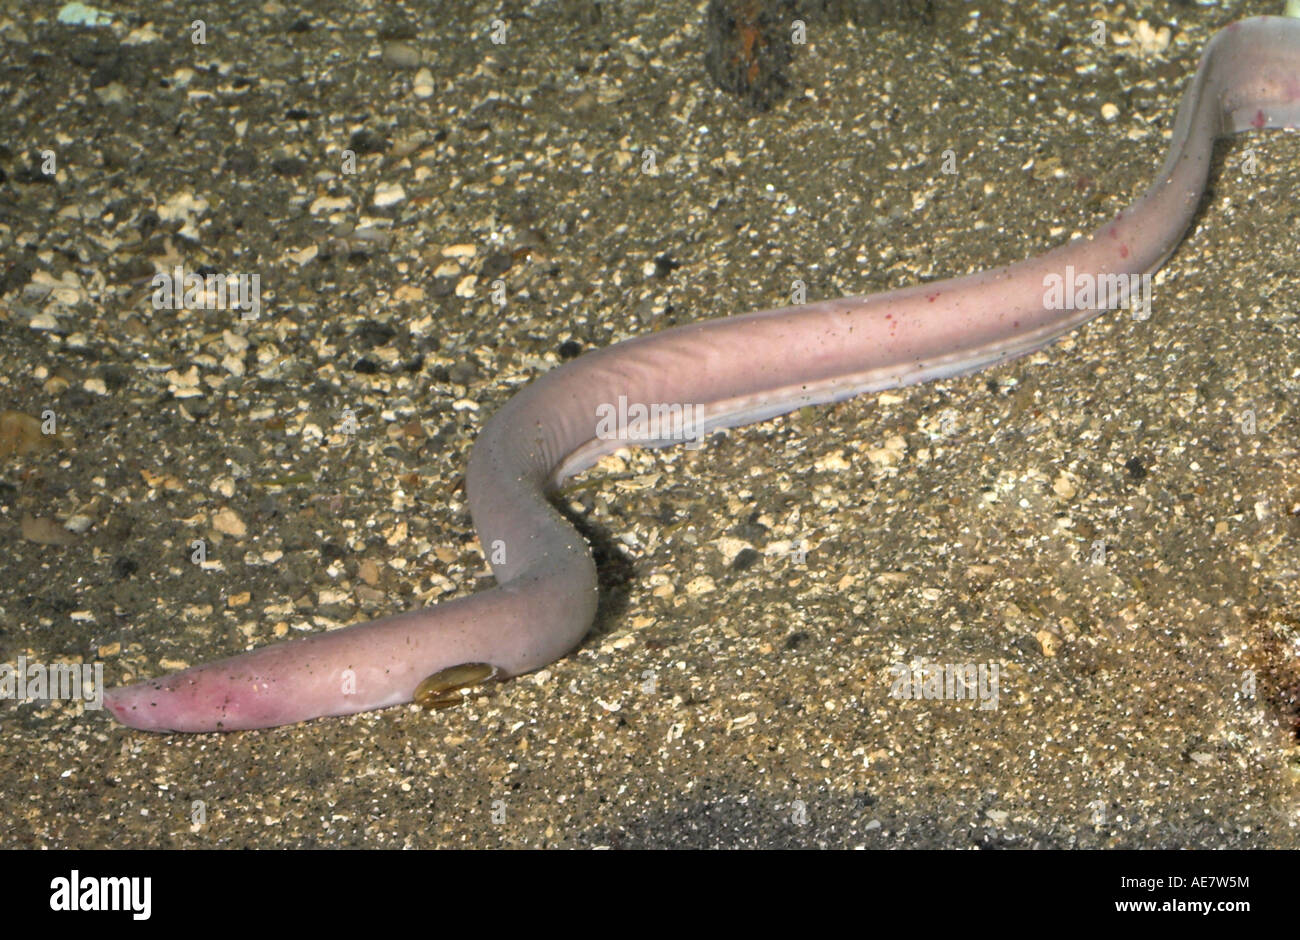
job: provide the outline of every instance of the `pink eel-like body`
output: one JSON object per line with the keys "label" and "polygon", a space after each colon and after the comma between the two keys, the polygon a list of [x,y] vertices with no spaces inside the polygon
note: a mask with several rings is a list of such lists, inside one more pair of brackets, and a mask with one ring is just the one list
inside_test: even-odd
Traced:
{"label": "pink eel-like body", "polygon": [[498,583],[491,589],[415,611],[275,645],[106,692],[104,704],[119,721],[141,730],[198,732],[263,728],[409,703],[423,679],[460,664],[490,664],[501,678],[530,672],[563,656],[577,646],[592,624],[597,602],[597,574],[588,546],[547,499],[553,487],[629,440],[597,436],[597,410],[620,401],[703,405],[703,430],[745,425],[811,405],[981,369],[1034,351],[1106,309],[1063,309],[1048,300],[1047,279],[1072,271],[1091,277],[1153,273],[1179,244],[1201,200],[1218,135],[1252,129],[1295,127],[1300,123],[1300,20],[1261,16],[1229,25],[1209,42],[1177,114],[1167,157],[1156,180],[1136,203],[1087,236],[1016,264],[890,292],[838,299],[679,326],[586,354],[528,384],[488,421],[473,447],[466,482],[472,516]]}

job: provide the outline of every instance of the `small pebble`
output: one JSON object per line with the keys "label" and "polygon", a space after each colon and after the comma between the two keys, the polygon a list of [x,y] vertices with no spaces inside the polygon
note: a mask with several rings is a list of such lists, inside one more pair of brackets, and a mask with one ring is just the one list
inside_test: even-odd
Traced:
{"label": "small pebble", "polygon": [[414,68],[421,65],[421,56],[418,49],[404,42],[393,41],[385,43],[382,50],[382,58],[385,63],[400,68]]}
{"label": "small pebble", "polygon": [[432,74],[428,68],[421,68],[417,73],[414,79],[412,87],[412,91],[415,96],[422,99],[426,99],[432,96],[434,92],[434,86]]}
{"label": "small pebble", "polygon": [[389,184],[381,183],[376,186],[372,203],[379,208],[384,208],[402,202],[407,197],[404,188],[399,184]]}
{"label": "small pebble", "polygon": [[247,533],[246,525],[239,516],[232,509],[226,508],[218,511],[213,517],[212,522],[213,527],[217,532],[238,539],[244,538]]}

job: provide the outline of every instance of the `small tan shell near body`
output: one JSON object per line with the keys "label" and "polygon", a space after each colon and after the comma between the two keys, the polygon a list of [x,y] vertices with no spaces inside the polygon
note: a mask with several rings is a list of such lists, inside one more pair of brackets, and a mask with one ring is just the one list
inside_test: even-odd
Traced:
{"label": "small tan shell near body", "polygon": [[482,663],[466,663],[444,669],[425,678],[417,687],[413,696],[413,701],[427,710],[446,708],[461,704],[465,699],[460,690],[479,685],[501,672],[497,667]]}

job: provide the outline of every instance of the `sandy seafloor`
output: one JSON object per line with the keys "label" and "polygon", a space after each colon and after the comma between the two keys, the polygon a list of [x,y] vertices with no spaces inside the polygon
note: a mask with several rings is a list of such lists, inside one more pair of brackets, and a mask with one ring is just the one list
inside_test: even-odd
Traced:
{"label": "sandy seafloor", "polygon": [[[1138,195],[1160,163],[1175,104],[1210,32],[1269,3],[940,3],[936,22],[819,23],[794,61],[792,94],[762,114],[715,90],[701,63],[703,3],[511,3],[504,46],[486,38],[498,4],[223,4],[203,46],[188,41],[191,11],[175,4],[115,3],[116,26],[79,30],[52,22],[57,5],[6,2],[0,8],[0,338],[0,408],[57,415],[67,438],[57,451],[3,458],[0,480],[0,661],[102,663],[109,683],[152,676],[306,631],[328,629],[467,592],[488,582],[463,497],[463,472],[476,430],[513,389],[571,353],[678,323],[784,304],[796,278],[814,298],[897,287],[1017,260],[1099,224]],[[980,374],[811,410],[719,436],[699,451],[625,452],[575,480],[568,500],[600,540],[606,595],[595,630],[569,658],[434,714],[409,707],[261,732],[183,736],[138,733],[76,703],[0,703],[0,845],[22,847],[832,846],[837,847],[1295,847],[1300,819],[1295,707],[1300,431],[1295,424],[1299,136],[1269,132],[1222,145],[1201,216],[1157,282],[1151,320],[1113,314],[1030,358]],[[264,310],[252,323],[226,310],[154,311],[147,279],[173,267],[260,274]],[[998,664],[999,706],[890,697],[893,665]],[[81,529],[50,545],[24,537],[23,516]],[[55,183],[35,180],[33,150],[57,154]],[[1086,42],[1094,16],[1108,24],[1107,45]],[[207,540],[208,565],[190,564],[191,540]],[[347,146],[358,152],[356,174],[338,172]],[[939,172],[949,147],[959,172]]]}

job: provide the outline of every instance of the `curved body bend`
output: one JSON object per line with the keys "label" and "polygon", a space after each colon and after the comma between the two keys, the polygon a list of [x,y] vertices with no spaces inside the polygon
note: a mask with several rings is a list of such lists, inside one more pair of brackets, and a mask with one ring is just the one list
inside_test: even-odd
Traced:
{"label": "curved body bend", "polygon": [[503,676],[523,674],[564,656],[583,639],[596,610],[597,576],[588,546],[547,500],[548,490],[630,439],[602,434],[600,421],[623,402],[635,419],[635,406],[698,406],[688,427],[633,423],[634,443],[659,445],[719,428],[747,424],[810,405],[971,371],[1034,351],[1109,308],[1062,309],[1046,297],[1049,277],[1150,274],[1173,252],[1193,217],[1204,190],[1216,136],[1243,130],[1300,126],[1300,20],[1262,16],[1231,25],[1211,39],[1179,107],[1167,156],[1155,181],[1137,202],[1088,236],[1015,264],[905,289],[704,321],[654,333],[587,354],[540,377],[511,398],[484,426],[471,454],[466,485],[473,517],[498,586],[436,606],[276,645],[109,691],[104,702],[117,720],[140,729],[187,732],[263,728],[411,702],[423,680],[459,664],[488,664]]}

